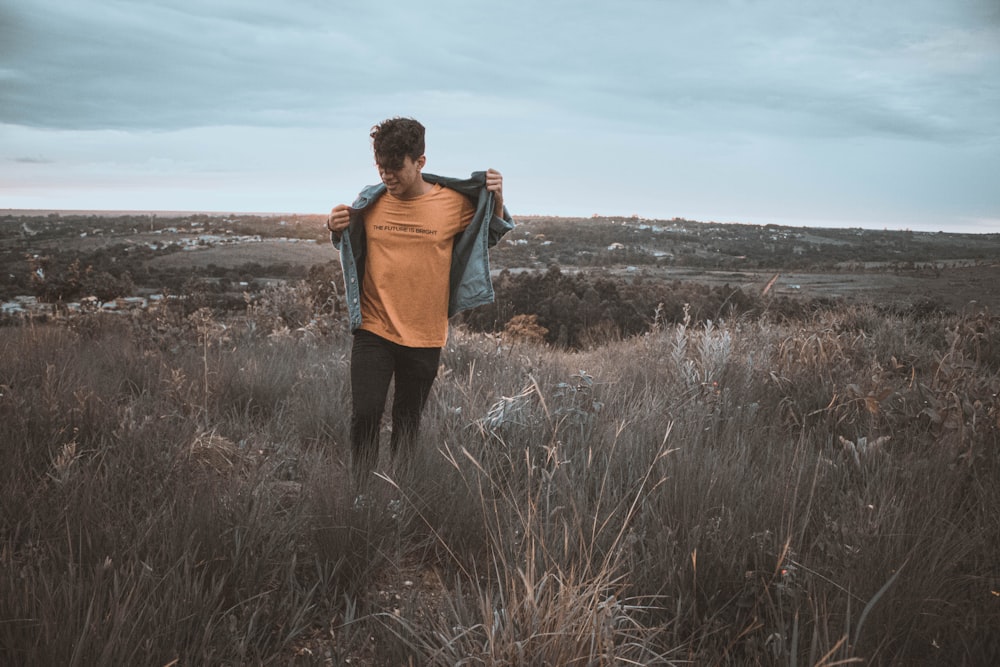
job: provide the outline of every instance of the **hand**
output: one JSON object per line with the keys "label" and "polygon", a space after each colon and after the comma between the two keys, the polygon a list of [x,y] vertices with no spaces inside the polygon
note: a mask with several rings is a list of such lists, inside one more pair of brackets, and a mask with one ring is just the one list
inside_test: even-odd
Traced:
{"label": "hand", "polygon": [[495,203],[494,214],[498,216],[502,217],[503,213],[503,194],[502,187],[503,181],[501,172],[489,168],[486,175],[486,186],[487,190],[494,193],[494,199]]}
{"label": "hand", "polygon": [[328,230],[335,233],[339,233],[348,227],[350,220],[350,206],[341,204],[334,207],[328,217],[326,224]]}

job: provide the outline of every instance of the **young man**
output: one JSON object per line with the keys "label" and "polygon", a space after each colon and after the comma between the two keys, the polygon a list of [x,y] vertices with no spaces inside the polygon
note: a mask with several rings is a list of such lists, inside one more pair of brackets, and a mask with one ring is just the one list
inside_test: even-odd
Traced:
{"label": "young man", "polygon": [[395,380],[390,450],[393,457],[413,449],[421,415],[437,372],[441,350],[447,340],[448,318],[456,312],[494,301],[487,250],[515,225],[503,204],[502,175],[494,170],[474,173],[466,180],[424,174],[425,127],[409,118],[391,118],[374,127],[371,132],[375,161],[382,183],[364,188],[352,205],[334,206],[326,222],[333,242],[340,249],[353,341],[351,364],[352,406],[351,435],[351,463],[356,484],[364,486],[378,460],[379,428],[391,380]]}

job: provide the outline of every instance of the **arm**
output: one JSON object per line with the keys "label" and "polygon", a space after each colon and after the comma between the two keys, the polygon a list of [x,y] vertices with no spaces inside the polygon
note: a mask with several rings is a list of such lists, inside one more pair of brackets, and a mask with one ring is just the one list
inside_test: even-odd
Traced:
{"label": "arm", "polygon": [[327,219],[326,224],[327,229],[331,232],[331,238],[335,244],[338,242],[344,230],[348,227],[350,220],[350,207],[344,204],[341,204],[334,207]]}
{"label": "arm", "polygon": [[503,218],[503,206],[502,175],[500,172],[493,169],[488,169],[486,176],[486,189],[494,194],[494,215]]}
{"label": "arm", "polygon": [[492,219],[489,221],[488,248],[496,245],[501,237],[514,228],[514,222],[504,207],[502,185],[502,174],[494,169],[489,169],[486,176],[487,180],[486,189],[494,194],[494,207]]}

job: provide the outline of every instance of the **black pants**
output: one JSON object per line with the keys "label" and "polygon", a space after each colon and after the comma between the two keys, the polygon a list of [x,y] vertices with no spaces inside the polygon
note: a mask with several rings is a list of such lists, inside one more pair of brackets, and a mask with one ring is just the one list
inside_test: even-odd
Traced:
{"label": "black pants", "polygon": [[351,425],[352,467],[356,482],[364,483],[378,461],[380,424],[387,398],[390,380],[394,379],[395,385],[392,408],[392,431],[390,449],[392,457],[412,451],[419,427],[421,415],[437,373],[441,352],[441,348],[415,348],[399,345],[364,330],[357,330],[354,335],[351,363],[352,398],[353,408]]}

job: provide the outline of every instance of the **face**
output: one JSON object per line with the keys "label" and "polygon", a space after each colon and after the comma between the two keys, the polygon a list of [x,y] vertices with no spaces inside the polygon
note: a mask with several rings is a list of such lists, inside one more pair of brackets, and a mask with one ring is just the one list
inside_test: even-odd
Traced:
{"label": "face", "polygon": [[423,182],[421,171],[425,163],[425,156],[420,156],[416,161],[407,155],[399,169],[387,169],[381,166],[376,162],[381,180],[386,186],[388,192],[398,198],[404,199],[416,197],[423,193]]}

